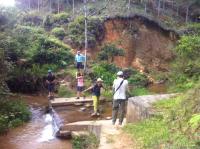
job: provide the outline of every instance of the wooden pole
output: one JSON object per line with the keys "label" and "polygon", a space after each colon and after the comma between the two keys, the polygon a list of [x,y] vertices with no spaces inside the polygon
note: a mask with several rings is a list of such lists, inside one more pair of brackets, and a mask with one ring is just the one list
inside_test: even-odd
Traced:
{"label": "wooden pole", "polygon": [[84,67],[84,71],[86,71],[87,59],[87,51],[88,45],[87,32],[87,0],[84,0],[84,4],[85,18],[85,58]]}

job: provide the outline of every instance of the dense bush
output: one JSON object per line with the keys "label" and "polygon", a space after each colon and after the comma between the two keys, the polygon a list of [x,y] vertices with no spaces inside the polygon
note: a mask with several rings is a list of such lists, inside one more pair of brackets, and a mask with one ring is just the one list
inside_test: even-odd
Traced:
{"label": "dense bush", "polygon": [[[44,29],[18,25],[14,30],[7,35],[5,34],[0,34],[0,48],[5,49],[6,59],[11,62],[14,69],[9,73],[9,77],[6,82],[7,82],[9,87],[15,91],[22,91],[27,93],[36,91],[42,88],[42,81],[43,75],[45,75],[48,69],[52,69],[56,70],[67,65],[71,64],[73,61],[73,56],[70,52],[69,47],[54,37],[45,35]],[[45,64],[49,64],[48,66]]]}
{"label": "dense bush", "polygon": [[23,123],[24,122],[28,121],[30,118],[31,114],[28,109],[28,108],[24,103],[19,100],[11,101],[13,100],[1,100],[0,103],[0,133],[2,133],[6,131],[10,128],[12,127],[16,127]]}
{"label": "dense bush", "polygon": [[100,77],[104,80],[104,84],[107,86],[111,86],[113,82],[116,77],[116,74],[119,69],[120,68],[118,68],[113,64],[103,63],[99,63],[101,64],[97,64],[92,67],[93,73],[95,77],[96,78]]}
{"label": "dense bush", "polygon": [[61,26],[64,24],[68,23],[69,21],[70,15],[67,13],[62,12],[64,13],[55,14],[51,14],[46,16],[43,22],[44,27],[47,28],[51,28]]}
{"label": "dense bush", "polygon": [[145,75],[134,69],[128,68],[130,69],[125,69],[124,72],[126,78],[128,79],[130,86],[139,87],[145,87],[148,83],[148,79]]}
{"label": "dense bush", "polygon": [[[74,20],[75,21],[69,23],[68,28],[68,35],[71,39],[73,44],[77,47],[82,48],[84,46],[85,40],[85,18],[82,16],[78,17]],[[88,34],[88,46],[91,48],[95,46],[97,41],[102,40],[102,39],[104,35],[103,29],[104,31],[104,29],[102,21],[100,19],[92,17],[88,18],[87,19],[88,25],[87,30],[88,28],[87,36]]]}
{"label": "dense bush", "polygon": [[23,14],[22,13],[20,18],[21,18],[20,22],[21,21],[20,23],[24,25],[34,26],[38,26],[42,25],[43,19],[41,15],[37,12],[33,11],[29,12],[27,12]]}
{"label": "dense bush", "polygon": [[100,53],[99,53],[98,57],[100,60],[104,60],[109,61],[112,63],[114,61],[114,57],[117,56],[124,56],[125,54],[124,50],[120,48],[118,48],[113,44],[107,44],[103,46]]}
{"label": "dense bush", "polygon": [[99,140],[97,138],[94,134],[87,134],[89,135],[84,135],[78,136],[74,138],[73,137],[72,144],[74,149],[94,149],[98,148],[99,144]]}
{"label": "dense bush", "polygon": [[61,40],[64,38],[65,34],[65,30],[63,28],[59,27],[55,27],[52,31],[52,34]]}
{"label": "dense bush", "polygon": [[191,88],[197,80],[199,80],[200,72],[200,58],[199,60],[200,54],[200,37],[195,35],[187,35],[189,36],[185,36],[181,37],[175,50],[177,54],[177,56],[172,68],[172,73],[170,77],[171,83],[175,85],[176,86],[175,91],[183,90]]}

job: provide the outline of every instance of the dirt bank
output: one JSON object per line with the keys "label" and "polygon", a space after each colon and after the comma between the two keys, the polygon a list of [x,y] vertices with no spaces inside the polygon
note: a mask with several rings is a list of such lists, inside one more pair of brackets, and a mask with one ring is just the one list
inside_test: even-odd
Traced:
{"label": "dirt bank", "polygon": [[103,45],[107,43],[113,43],[117,45],[117,47],[123,48],[126,52],[125,57],[115,57],[114,61],[117,66],[122,67],[132,67],[137,69],[143,72],[147,72],[150,70],[164,71],[168,71],[169,67],[169,62],[173,60],[174,56],[172,50],[175,44],[178,37],[176,33],[171,30],[165,29],[155,22],[144,17],[136,16],[127,18],[123,17],[110,18],[105,20],[104,23],[105,31],[103,40],[99,41],[99,45],[94,49],[89,51],[92,58],[96,58],[98,53]]}

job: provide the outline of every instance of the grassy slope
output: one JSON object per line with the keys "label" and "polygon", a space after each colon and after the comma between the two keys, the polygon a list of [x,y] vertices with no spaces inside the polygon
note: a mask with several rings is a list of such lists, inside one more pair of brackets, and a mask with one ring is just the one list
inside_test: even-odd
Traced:
{"label": "grassy slope", "polygon": [[191,90],[184,94],[178,96],[178,97],[162,101],[160,101],[153,106],[158,111],[158,115],[156,116],[136,124],[130,124],[125,126],[124,130],[129,133],[140,142],[141,148],[145,148],[152,149],[160,147],[174,149],[183,149],[181,148],[194,149],[199,148],[198,144],[199,136],[200,117],[199,112],[200,112],[199,107],[200,83],[194,88],[196,89]]}

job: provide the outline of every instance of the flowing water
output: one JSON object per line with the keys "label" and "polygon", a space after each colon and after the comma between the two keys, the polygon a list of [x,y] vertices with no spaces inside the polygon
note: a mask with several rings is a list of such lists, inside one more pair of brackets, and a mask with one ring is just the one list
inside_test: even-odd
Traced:
{"label": "flowing water", "polygon": [[32,113],[32,117],[31,121],[17,128],[11,130],[6,134],[2,136],[0,136],[0,149],[72,149],[72,146],[70,141],[66,140],[61,140],[54,137],[54,125],[52,120],[52,116],[49,114],[45,114],[45,105],[47,105],[47,101],[45,97],[40,97],[36,96],[36,97],[31,96],[27,96],[25,97],[25,101],[30,105],[30,109]]}
{"label": "flowing water", "polygon": [[93,111],[91,106],[89,107],[84,107],[84,105],[80,106],[67,106],[55,108],[55,112],[53,109],[53,117],[51,114],[45,113],[45,108],[48,103],[46,97],[35,96],[25,96],[24,99],[26,103],[30,105],[30,110],[32,113],[32,119],[27,123],[21,126],[11,130],[6,134],[0,137],[0,149],[72,149],[72,143],[68,140],[64,140],[56,138],[54,134],[55,134],[56,126],[54,122],[61,123],[67,123],[86,120],[104,119],[111,116],[111,103],[102,103],[100,107],[102,115],[99,117],[91,117],[90,115]]}

